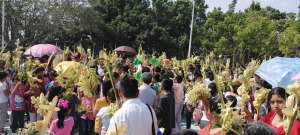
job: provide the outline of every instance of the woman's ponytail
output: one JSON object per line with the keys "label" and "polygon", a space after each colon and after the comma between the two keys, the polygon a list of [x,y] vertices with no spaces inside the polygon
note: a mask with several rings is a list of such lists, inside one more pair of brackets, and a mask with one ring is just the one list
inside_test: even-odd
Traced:
{"label": "woman's ponytail", "polygon": [[58,111],[58,118],[57,127],[61,129],[62,128],[64,128],[64,120],[66,115],[68,115],[68,111],[71,107],[70,103],[66,100],[67,101],[62,100],[60,102],[59,100],[58,106],[60,109],[60,111]]}

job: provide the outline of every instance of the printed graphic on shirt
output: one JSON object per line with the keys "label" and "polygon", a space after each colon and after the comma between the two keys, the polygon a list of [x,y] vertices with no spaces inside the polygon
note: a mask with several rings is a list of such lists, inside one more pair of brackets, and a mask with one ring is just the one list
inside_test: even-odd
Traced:
{"label": "printed graphic on shirt", "polygon": [[23,104],[24,98],[23,98],[19,95],[15,95],[14,98],[15,103],[15,107],[18,109],[23,107]]}

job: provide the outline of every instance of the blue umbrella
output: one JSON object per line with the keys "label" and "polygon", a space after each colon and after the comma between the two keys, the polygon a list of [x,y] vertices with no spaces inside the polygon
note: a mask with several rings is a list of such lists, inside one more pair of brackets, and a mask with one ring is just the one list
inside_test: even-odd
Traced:
{"label": "blue umbrella", "polygon": [[296,75],[296,74],[300,72],[300,58],[289,58],[277,57],[262,63],[259,68],[255,71],[255,74],[259,76],[269,83],[274,87],[288,87],[286,86],[291,85],[295,82],[290,80]]}

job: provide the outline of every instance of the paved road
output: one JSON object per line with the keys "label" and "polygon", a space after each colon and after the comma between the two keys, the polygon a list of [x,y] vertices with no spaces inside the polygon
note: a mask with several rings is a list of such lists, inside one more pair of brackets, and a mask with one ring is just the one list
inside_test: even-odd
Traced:
{"label": "paved road", "polygon": [[[186,115],[182,116],[181,123],[181,129],[186,129],[186,120],[185,116]],[[7,120],[5,124],[5,131],[10,132],[11,132],[9,120]],[[201,130],[200,129],[200,127],[198,126],[194,126],[194,121],[192,120],[191,130],[192,129],[193,129],[197,131]],[[10,113],[12,112],[8,111],[9,117],[10,115]],[[80,135],[77,133],[75,133],[75,135]]]}

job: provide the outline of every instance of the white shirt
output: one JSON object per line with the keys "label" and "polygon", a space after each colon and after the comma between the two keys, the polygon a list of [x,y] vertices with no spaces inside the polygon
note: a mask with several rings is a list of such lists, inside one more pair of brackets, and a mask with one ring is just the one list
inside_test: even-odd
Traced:
{"label": "white shirt", "polygon": [[[108,130],[108,131],[115,130],[115,123],[118,127],[119,126],[124,123],[127,125],[127,129],[125,130],[124,134],[129,135],[152,135],[152,120],[150,111],[146,105],[147,104],[142,103],[139,98],[132,98],[134,99],[127,100],[123,105],[113,116],[110,120],[110,124]],[[157,135],[157,119],[155,113],[151,107],[150,107],[153,116],[155,135]]]}
{"label": "white shirt", "polygon": [[104,71],[101,67],[101,66],[98,65],[98,70],[97,71],[99,75],[99,76],[103,76],[104,75]]}
{"label": "white shirt", "polygon": [[118,81],[115,85],[115,86],[117,90],[120,89],[120,81]]}
{"label": "white shirt", "polygon": [[4,103],[8,102],[8,97],[6,97],[5,93],[4,95],[4,90],[8,89],[7,88],[6,85],[2,82],[0,82],[0,103]]}

